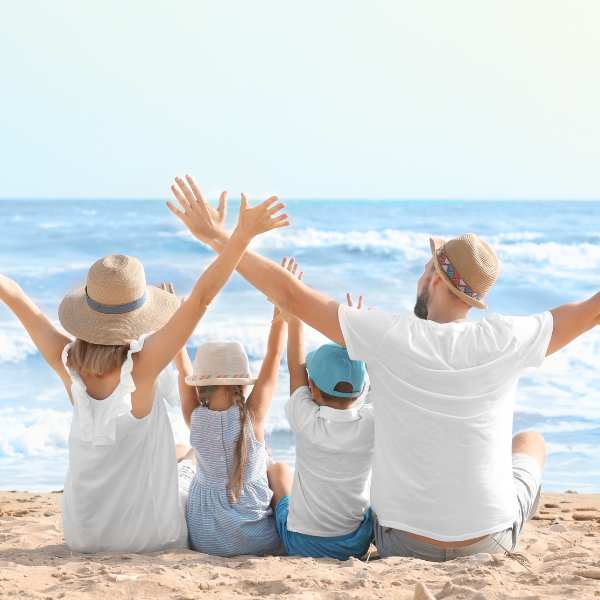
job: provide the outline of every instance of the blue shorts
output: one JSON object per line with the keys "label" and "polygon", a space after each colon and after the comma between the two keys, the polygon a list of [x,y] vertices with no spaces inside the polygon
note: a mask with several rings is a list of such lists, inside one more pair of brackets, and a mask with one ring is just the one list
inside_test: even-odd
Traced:
{"label": "blue shorts", "polygon": [[373,522],[371,508],[366,512],[360,525],[355,531],[341,536],[329,537],[313,536],[287,530],[287,522],[289,506],[289,497],[285,496],[277,504],[275,509],[276,527],[286,551],[289,556],[320,557],[328,557],[340,560],[346,560],[351,557],[360,558],[367,552],[373,537]]}

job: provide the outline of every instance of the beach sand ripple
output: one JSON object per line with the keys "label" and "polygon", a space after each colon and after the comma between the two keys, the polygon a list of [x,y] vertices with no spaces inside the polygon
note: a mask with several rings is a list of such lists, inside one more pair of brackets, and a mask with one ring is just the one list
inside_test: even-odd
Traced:
{"label": "beach sand ripple", "polygon": [[163,552],[144,555],[115,553],[90,555],[73,553],[63,544],[59,505],[60,493],[0,492],[0,599],[66,600],[83,598],[117,600],[167,598],[175,600],[193,600],[201,598],[271,598],[343,600],[347,599],[382,598],[396,600],[483,600],[553,598],[600,599],[600,495],[570,494],[545,494],[538,517],[528,524],[515,555],[495,555],[483,554],[439,564],[408,558],[378,559],[375,551],[368,562],[351,559],[346,562],[321,559],[278,557],[259,558],[255,557],[221,558],[188,551]]}

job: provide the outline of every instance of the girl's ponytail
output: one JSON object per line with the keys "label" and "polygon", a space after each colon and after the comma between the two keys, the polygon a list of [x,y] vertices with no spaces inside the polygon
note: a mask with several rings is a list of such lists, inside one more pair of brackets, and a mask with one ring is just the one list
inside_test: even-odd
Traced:
{"label": "girl's ponytail", "polygon": [[243,393],[243,386],[235,386],[233,391],[235,404],[239,407],[240,415],[240,431],[238,439],[236,443],[235,458],[235,466],[228,483],[228,490],[230,503],[236,503],[239,499],[243,486],[243,480],[244,472],[247,461],[248,445],[247,440],[250,423],[248,411]]}

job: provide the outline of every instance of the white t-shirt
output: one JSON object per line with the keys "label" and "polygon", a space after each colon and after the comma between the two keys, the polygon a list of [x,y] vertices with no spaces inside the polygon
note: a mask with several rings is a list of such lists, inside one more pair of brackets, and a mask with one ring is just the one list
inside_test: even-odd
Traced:
{"label": "white t-shirt", "polygon": [[304,386],[297,389],[286,404],[286,414],[292,430],[296,435],[296,463],[293,486],[290,498],[287,525],[289,531],[323,537],[332,537],[349,534],[358,528],[369,505],[369,484],[374,441],[374,427],[372,406],[368,404],[344,410],[314,404],[309,387]]}
{"label": "white t-shirt", "polygon": [[371,381],[371,398],[375,412],[375,444],[371,503],[381,525],[444,541],[463,541],[512,527],[515,511],[515,499],[511,463],[512,423],[517,380],[525,368],[539,366],[545,357],[553,329],[553,320],[550,312],[528,317],[489,316],[479,321],[466,321],[443,324],[418,318],[412,314],[395,315],[376,310],[359,310],[340,305],[339,320],[350,359],[365,361]]}

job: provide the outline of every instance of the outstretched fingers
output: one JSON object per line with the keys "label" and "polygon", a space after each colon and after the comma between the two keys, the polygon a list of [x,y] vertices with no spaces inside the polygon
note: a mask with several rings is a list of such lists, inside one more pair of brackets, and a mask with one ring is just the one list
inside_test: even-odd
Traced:
{"label": "outstretched fingers", "polygon": [[278,196],[275,195],[268,198],[259,205],[262,207],[269,208],[273,204],[279,200]]}
{"label": "outstretched fingers", "polygon": [[[349,307],[354,307],[354,304],[352,294],[349,292],[347,292],[346,297],[347,303]],[[362,309],[363,307],[364,299],[363,295],[359,295],[358,303],[356,307],[358,309]]]}
{"label": "outstretched fingers", "polygon": [[168,201],[166,203],[167,208],[179,219],[183,221],[184,213],[175,206],[172,202]]}
{"label": "outstretched fingers", "polygon": [[194,202],[194,196],[183,179],[180,177],[175,177],[175,185],[171,187],[179,202],[185,211],[189,210]]}
{"label": "outstretched fingers", "polygon": [[185,180],[180,177],[176,177],[175,180],[185,203],[184,206],[187,212],[198,210],[208,217],[209,215],[207,204],[202,194],[194,180],[191,176],[186,175]]}
{"label": "outstretched fingers", "polygon": [[284,214],[279,216],[275,218],[271,218],[270,222],[271,224],[271,229],[286,227],[290,225],[289,219],[288,215],[284,213]]}
{"label": "outstretched fingers", "polygon": [[278,203],[278,204],[269,208],[268,209],[268,213],[269,215],[273,215],[282,210],[286,206],[282,203]]}
{"label": "outstretched fingers", "polygon": [[289,226],[289,218],[287,214],[279,214],[286,206],[280,202],[276,207],[271,206],[277,201],[276,195],[266,201],[261,203],[254,207],[249,206],[246,194],[242,192],[240,204],[240,222],[244,222],[246,227],[251,227],[254,231],[254,235],[272,230],[278,228]]}
{"label": "outstretched fingers", "polygon": [[304,279],[303,278],[303,272],[299,271],[299,264],[294,257],[287,258],[289,257],[284,257],[281,263],[282,267],[288,271],[300,280]]}
{"label": "outstretched fingers", "polygon": [[190,206],[188,201],[184,195],[176,185],[171,185],[170,188],[172,192],[182,209],[183,209],[184,214],[190,210]]}
{"label": "outstretched fingers", "polygon": [[218,208],[218,213],[222,224],[224,222],[227,214],[227,193],[228,192],[224,191],[220,194]]}
{"label": "outstretched fingers", "polygon": [[194,199],[198,202],[206,204],[206,201],[202,193],[197,184],[192,176],[186,174],[185,178],[191,189]]}

